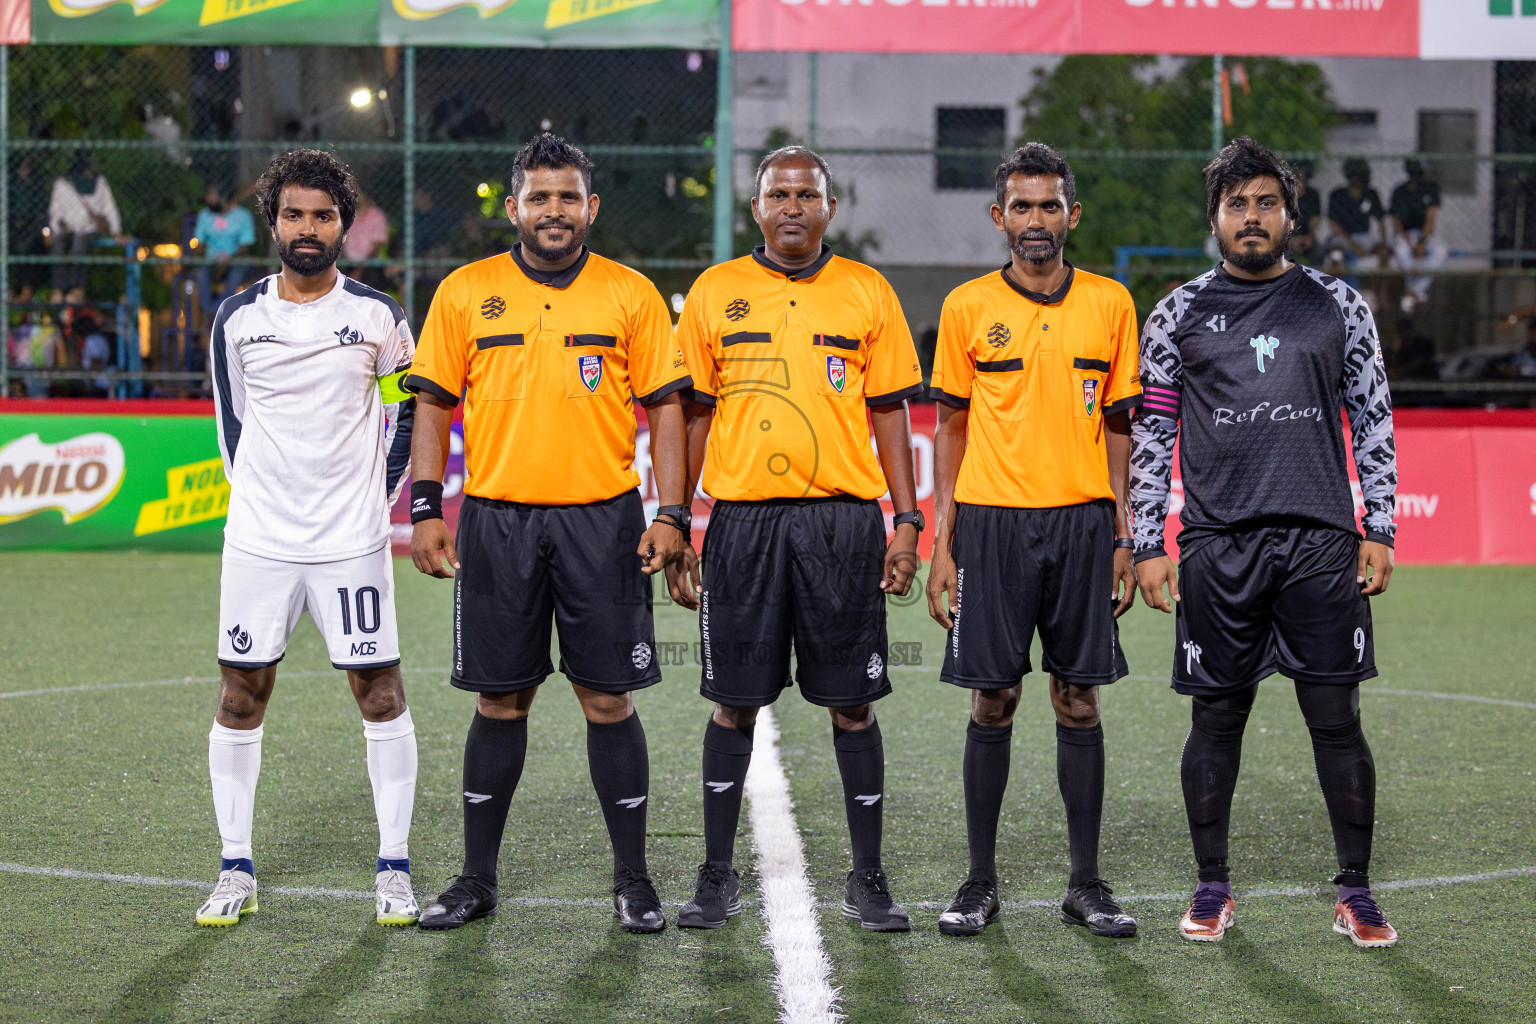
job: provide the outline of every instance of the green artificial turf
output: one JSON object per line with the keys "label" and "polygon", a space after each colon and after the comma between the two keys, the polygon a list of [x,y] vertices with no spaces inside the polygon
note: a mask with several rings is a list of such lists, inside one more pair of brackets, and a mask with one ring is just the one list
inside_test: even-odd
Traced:
{"label": "green artificial turf", "polygon": [[[745,820],[738,850],[748,908],[725,929],[628,936],[611,921],[607,838],[590,788],[581,715],[563,679],[553,676],[534,708],[528,760],[501,857],[502,915],[449,934],[377,928],[368,899],[279,894],[278,887],[368,891],[376,838],[357,709],[307,619],[291,644],[268,716],[254,831],[262,910],[233,929],[196,930],[190,918],[202,895],[193,888],[17,873],[17,866],[212,882],[219,852],[206,778],[206,734],[213,714],[218,566],[216,555],[0,554],[0,692],[149,683],[0,698],[0,1021],[577,1021],[772,1021],[777,1014]],[[1183,942],[1174,927],[1194,881],[1177,775],[1189,704],[1167,688],[1172,619],[1138,606],[1121,623],[1133,675],[1103,692],[1108,777],[1100,868],[1142,924],[1133,941],[1096,940],[1033,902],[1059,898],[1067,874],[1064,821],[1055,779],[1054,730],[1042,675],[1027,677],[998,849],[1006,915],[977,940],[941,937],[935,919],[966,869],[960,773],[967,695],[936,680],[943,636],[918,603],[891,604],[891,640],[922,643],[922,664],[895,667],[896,694],[878,706],[887,755],[886,864],[895,895],[912,909],[912,933],[866,934],[838,913],[848,846],[827,714],[790,693],[776,706],[782,751],[843,1012],[854,1022],[1532,1022],[1531,920],[1536,920],[1536,875],[1381,891],[1381,902],[1404,937],[1395,950],[1358,951],[1330,929],[1332,845],[1305,729],[1286,680],[1266,681],[1249,725],[1232,827],[1238,926],[1220,946]],[[1536,570],[1403,567],[1374,608],[1380,678],[1364,685],[1362,704],[1379,778],[1375,882],[1536,867],[1536,708],[1409,695],[1405,690],[1536,704]],[[459,763],[473,698],[448,686],[450,588],[397,564],[402,645],[421,758],[411,857],[422,901],[446,886],[460,858]],[[669,666],[665,681],[637,696],[652,755],[650,864],[665,901],[687,900],[700,856],[698,745],[707,713],[693,666]],[[696,641],[692,614],[664,604],[657,612],[659,641]]]}

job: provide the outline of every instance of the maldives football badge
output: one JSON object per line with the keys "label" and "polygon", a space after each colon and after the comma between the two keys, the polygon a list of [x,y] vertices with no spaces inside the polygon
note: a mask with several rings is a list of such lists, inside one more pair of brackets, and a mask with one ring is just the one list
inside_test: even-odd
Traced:
{"label": "maldives football badge", "polygon": [[846,382],[846,362],[843,357],[835,356],[826,356],[826,372],[829,382],[836,393],[843,394]]}
{"label": "maldives football badge", "polygon": [[1099,381],[1095,379],[1085,379],[1082,383],[1082,394],[1086,412],[1090,415],[1094,414],[1097,404],[1096,400]]}
{"label": "maldives football badge", "polygon": [[578,362],[581,382],[589,392],[595,392],[596,387],[600,384],[603,373],[603,361],[601,355],[584,355],[579,357]]}

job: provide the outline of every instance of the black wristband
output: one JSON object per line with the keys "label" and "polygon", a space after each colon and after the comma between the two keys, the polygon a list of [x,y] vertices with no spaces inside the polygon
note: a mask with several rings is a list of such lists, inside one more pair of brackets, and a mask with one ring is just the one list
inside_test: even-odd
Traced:
{"label": "black wristband", "polygon": [[686,525],[680,522],[669,513],[660,513],[652,521],[673,527],[683,534],[685,541],[691,542],[691,525]]}
{"label": "black wristband", "polygon": [[1134,539],[1130,538],[1115,538],[1114,545],[1114,549],[1134,549],[1135,545]]}
{"label": "black wristband", "polygon": [[410,518],[413,524],[432,519],[443,519],[442,507],[443,485],[440,481],[430,480],[413,480],[411,486]]}

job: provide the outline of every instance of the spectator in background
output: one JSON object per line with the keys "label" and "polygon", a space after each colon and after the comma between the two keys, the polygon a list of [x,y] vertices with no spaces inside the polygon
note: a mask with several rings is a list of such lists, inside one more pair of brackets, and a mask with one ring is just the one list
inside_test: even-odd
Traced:
{"label": "spectator in background", "polygon": [[1524,346],[1515,352],[1500,370],[1500,376],[1522,378],[1536,378],[1536,317],[1532,317],[1526,321],[1526,340]]}
{"label": "spectator in background", "polygon": [[[70,174],[54,179],[48,210],[48,230],[51,253],[55,256],[83,257],[88,255],[98,236],[105,234],[123,241],[120,216],[107,178],[96,171],[92,154],[81,150],[74,157]],[[83,302],[88,265],[80,263],[57,263],[53,269],[53,302]]]}
{"label": "spectator in background", "polygon": [[221,277],[223,286],[220,298],[225,298],[239,291],[252,268],[232,260],[247,254],[255,241],[254,221],[249,211],[241,206],[232,204],[226,191],[216,184],[210,184],[206,191],[204,208],[199,212],[194,230],[194,235],[200,255],[213,262],[199,266],[196,277],[200,308],[205,322],[211,323],[217,308],[213,290],[214,276]]}
{"label": "spectator in background", "polygon": [[1291,237],[1292,253],[1300,260],[1310,264],[1318,261],[1319,247],[1318,229],[1322,219],[1322,200],[1319,192],[1309,184],[1315,169],[1310,160],[1299,160],[1292,166],[1297,178],[1299,217],[1298,223]]}
{"label": "spectator in background", "polygon": [[[92,313],[85,311],[76,316],[72,329],[80,339],[80,364],[83,369],[105,369],[113,366],[113,355],[111,343],[100,327]],[[92,379],[90,383],[94,396],[104,396],[110,393],[111,380],[103,376]]]}
{"label": "spectator in background", "polygon": [[1407,273],[1401,307],[1404,314],[1411,314],[1418,303],[1427,301],[1433,276],[1422,272],[1440,267],[1447,260],[1447,249],[1436,233],[1441,191],[1437,184],[1428,178],[1420,160],[1409,158],[1403,165],[1409,179],[1393,190],[1388,212],[1392,235],[1392,246],[1397,266]]}
{"label": "spectator in background", "polygon": [[[9,333],[11,365],[18,370],[45,370],[68,363],[61,332],[49,312],[41,312],[30,315],[24,314],[25,320]],[[51,379],[45,374],[17,374],[24,378],[27,398],[47,398]]]}
{"label": "spectator in background", "polygon": [[[387,215],[368,195],[360,191],[355,219],[344,240],[343,259],[346,264],[355,264],[368,259],[384,257],[387,253],[390,229]],[[384,268],[376,267],[348,268],[348,274],[377,290],[389,290]]]}
{"label": "spectator in background", "polygon": [[[1342,164],[1347,184],[1332,191],[1328,199],[1327,212],[1331,235],[1326,268],[1328,272],[1345,278],[1348,283],[1359,286],[1357,280],[1347,274],[1353,270],[1375,270],[1381,268],[1390,251],[1386,244],[1383,220],[1386,213],[1378,193],[1370,184],[1370,166],[1364,159],[1350,158]],[[1373,309],[1380,305],[1380,297],[1361,287],[1362,295]]]}

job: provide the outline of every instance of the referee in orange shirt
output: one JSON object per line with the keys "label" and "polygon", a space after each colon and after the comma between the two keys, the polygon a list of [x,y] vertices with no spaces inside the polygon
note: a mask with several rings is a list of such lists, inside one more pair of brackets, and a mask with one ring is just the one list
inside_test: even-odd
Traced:
{"label": "referee in orange shirt", "polygon": [[[829,708],[853,851],[843,912],[869,930],[907,930],[908,915],[891,897],[880,859],[885,757],[872,703],[889,693],[884,595],[906,593],[915,572],[921,514],[917,512],[906,400],[921,393],[922,375],[907,325],[892,287],[874,269],[834,255],[822,239],[836,209],[825,161],[807,148],[787,147],[768,154],[758,168],[752,209],[765,241],[751,255],[710,268],[692,285],[677,334],[694,383],[688,407],[690,490],[702,467],[704,488],[715,499],[703,553],[703,591],[695,598],[691,573],[667,569],[673,598],[701,610],[702,694],[717,704],[704,736],[703,793],[706,852],[694,898],[678,915],[680,927],[718,927],[739,910],[740,879],[731,862],[756,715],[789,685],[791,647],[796,657],[795,680],[806,700]],[[889,547],[878,498],[889,489],[897,513]],[[879,459],[869,444],[871,418]]]}
{"label": "referee in orange shirt", "polygon": [[1096,866],[1104,784],[1104,756],[1097,690],[1127,674],[1114,619],[1129,607],[1136,589],[1127,501],[1131,412],[1141,403],[1137,328],[1131,296],[1120,283],[1077,270],[1063,258],[1063,245],[1081,215],[1071,168],[1050,146],[1030,142],[997,168],[992,220],[1007,238],[1012,259],[1002,270],[959,286],[944,301],[931,385],[940,412],[935,441],[935,541],[927,593],[931,614],[949,633],[941,679],[973,691],[963,768],[970,874],[939,923],[945,935],[976,935],[1000,913],[995,862],[997,824],[1009,769],[1011,731],[1033,634],[1038,628],[1057,722],[1057,775],[1067,814],[1072,873],[1060,916],[1101,936],[1130,937],[1137,924],[1116,905]]}
{"label": "referee in orange shirt", "polygon": [[[583,243],[600,202],[591,191],[592,164],[580,150],[545,132],[523,147],[514,160],[507,209],[520,237],[510,252],[460,268],[443,282],[433,300],[405,387],[418,393],[418,428],[413,440],[412,557],[421,573],[454,580],[453,685],[480,695],[464,751],[464,872],[419,918],[423,929],[451,929],[497,910],[496,864],[509,806],[524,765],[528,714],[539,684],[555,670],[549,659],[551,617],[558,627],[561,665],[585,713],[590,771],[614,849],[614,914],[630,932],[658,932],[666,923],[645,862],[648,747],[630,692],[659,681],[648,577],[688,551],[682,392],[691,384],[662,297],[644,276],[589,252]],[[442,519],[441,498],[452,411],[464,396],[466,491],[455,544]],[[647,407],[654,470],[662,506],[647,528],[633,463],[636,434],[634,400]]]}

